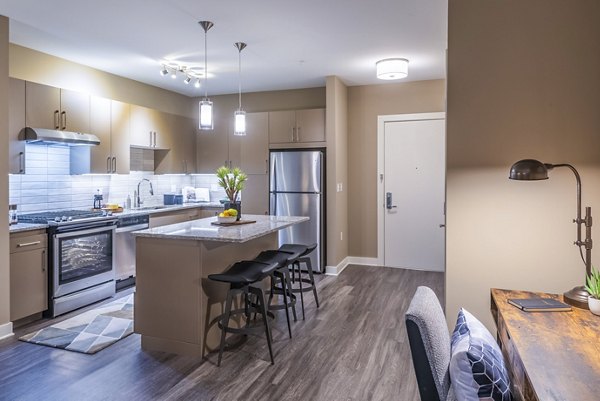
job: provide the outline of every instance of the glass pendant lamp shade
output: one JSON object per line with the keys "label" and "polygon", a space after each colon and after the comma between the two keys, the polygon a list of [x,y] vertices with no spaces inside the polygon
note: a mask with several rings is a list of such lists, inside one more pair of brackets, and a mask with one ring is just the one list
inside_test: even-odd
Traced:
{"label": "glass pendant lamp shade", "polygon": [[246,112],[242,110],[236,110],[234,113],[234,135],[241,136],[247,135],[246,134]]}
{"label": "glass pendant lamp shade", "polygon": [[199,102],[199,128],[202,130],[213,130],[213,103],[209,98],[205,98]]}
{"label": "glass pendant lamp shade", "polygon": [[205,66],[204,71],[204,78],[205,96],[199,103],[199,130],[213,130],[213,104],[208,97],[207,80],[208,75],[207,64],[207,33],[209,29],[213,27],[214,24],[210,21],[199,21],[199,23],[203,29],[205,33],[204,38],[204,62]]}
{"label": "glass pendant lamp shade", "polygon": [[239,136],[246,136],[246,112],[242,109],[241,98],[241,53],[243,49],[248,45],[242,42],[237,42],[233,45],[238,49],[238,85],[239,107],[234,113],[234,135]]}

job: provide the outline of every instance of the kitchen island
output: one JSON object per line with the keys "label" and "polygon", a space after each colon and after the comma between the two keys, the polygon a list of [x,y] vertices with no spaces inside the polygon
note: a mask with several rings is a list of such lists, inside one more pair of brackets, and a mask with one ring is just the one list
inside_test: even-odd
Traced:
{"label": "kitchen island", "polygon": [[193,356],[204,356],[219,346],[220,331],[217,325],[217,318],[222,312],[228,285],[209,280],[207,275],[222,272],[232,263],[253,258],[261,251],[278,247],[278,230],[309,220],[308,217],[249,215],[244,214],[242,221],[254,221],[254,223],[229,226],[217,226],[212,224],[218,219],[213,217],[148,229],[136,232],[136,286],[134,314],[134,332],[141,334],[142,349],[161,351]]}

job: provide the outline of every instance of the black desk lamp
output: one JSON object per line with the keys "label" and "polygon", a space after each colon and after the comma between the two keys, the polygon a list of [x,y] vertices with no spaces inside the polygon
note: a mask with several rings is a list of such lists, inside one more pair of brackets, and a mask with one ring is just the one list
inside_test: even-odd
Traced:
{"label": "black desk lamp", "polygon": [[[517,162],[511,167],[510,171],[509,178],[513,180],[543,180],[548,179],[548,171],[556,167],[568,167],[575,175],[577,186],[577,215],[573,222],[577,224],[577,240],[573,243],[578,246],[580,251],[581,256],[586,268],[586,278],[590,276],[591,272],[591,251],[592,247],[591,230],[592,224],[591,207],[585,207],[585,218],[581,219],[581,182],[580,175],[574,167],[568,164],[548,164],[532,159],[525,159]],[[588,293],[584,286],[578,286],[563,294],[565,301],[571,305],[588,310]],[[582,228],[584,222],[586,229],[586,237],[584,241],[581,240]],[[582,248],[582,247],[585,247],[585,257]]]}

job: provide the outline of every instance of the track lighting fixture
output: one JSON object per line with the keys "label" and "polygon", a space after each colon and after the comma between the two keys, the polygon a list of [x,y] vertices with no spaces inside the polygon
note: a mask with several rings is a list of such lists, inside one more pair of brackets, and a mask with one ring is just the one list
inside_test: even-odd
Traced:
{"label": "track lighting fixture", "polygon": [[169,72],[166,66],[163,65],[160,71],[160,74],[163,76],[167,75]]}

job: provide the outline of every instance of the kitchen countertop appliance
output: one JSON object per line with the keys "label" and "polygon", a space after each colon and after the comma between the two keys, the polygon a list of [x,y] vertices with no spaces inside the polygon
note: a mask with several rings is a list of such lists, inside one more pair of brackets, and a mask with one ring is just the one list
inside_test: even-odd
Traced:
{"label": "kitchen countertop appliance", "polygon": [[117,218],[105,212],[84,210],[61,210],[48,212],[21,214],[20,222],[48,224],[49,251],[48,255],[49,277],[49,308],[47,315],[54,317],[109,297],[115,294],[115,283],[114,238]]}
{"label": "kitchen countertop appliance", "polygon": [[325,220],[324,195],[324,150],[279,150],[270,152],[270,214],[278,216],[308,216],[311,220],[279,231],[279,245],[290,243],[303,244],[307,245],[317,243],[317,249],[309,255],[314,272],[323,272],[325,264],[324,224]]}

